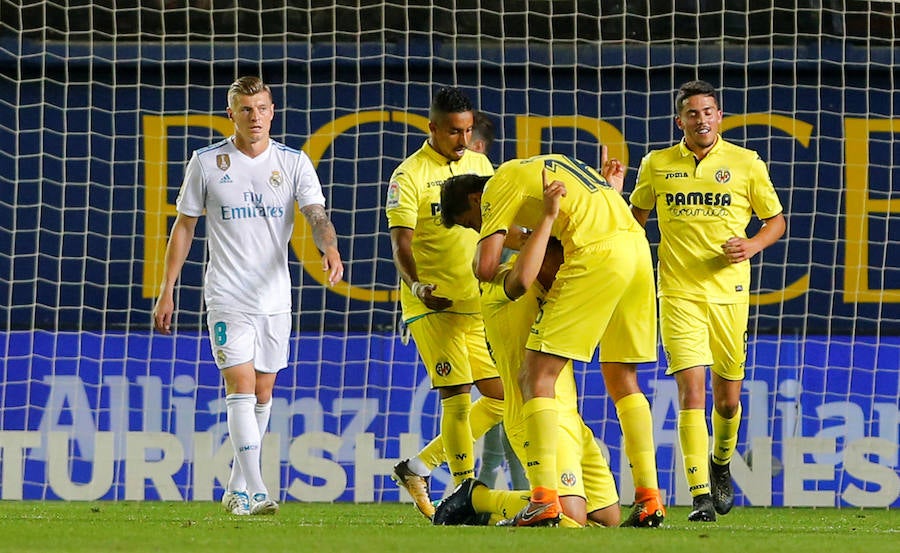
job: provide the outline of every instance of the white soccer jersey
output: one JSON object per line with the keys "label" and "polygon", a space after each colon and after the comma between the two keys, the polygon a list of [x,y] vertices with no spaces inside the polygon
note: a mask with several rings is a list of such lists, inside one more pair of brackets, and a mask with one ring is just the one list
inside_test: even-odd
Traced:
{"label": "white soccer jersey", "polygon": [[176,205],[178,212],[195,217],[206,214],[209,257],[205,275],[204,296],[208,309],[259,314],[291,312],[290,279],[287,254],[294,223],[294,201],[300,208],[313,204],[325,205],[320,182],[311,161],[305,153],[272,140],[265,152],[252,159],[236,149],[232,137],[194,152],[188,164]]}

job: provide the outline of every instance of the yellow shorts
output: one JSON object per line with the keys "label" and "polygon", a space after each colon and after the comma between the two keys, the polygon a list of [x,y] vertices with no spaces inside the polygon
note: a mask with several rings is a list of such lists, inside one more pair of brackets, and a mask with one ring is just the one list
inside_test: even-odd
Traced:
{"label": "yellow shorts", "polygon": [[432,313],[408,323],[408,327],[431,380],[432,387],[437,388],[469,384],[484,379],[500,377],[492,361],[487,348],[482,318],[479,314]]}
{"label": "yellow shorts", "polygon": [[[559,440],[557,448],[558,492],[560,496],[577,496],[585,499],[588,513],[618,503],[619,499],[614,478],[601,449],[594,438],[593,432],[584,423],[577,411],[568,410],[559,412]],[[511,429],[504,425],[511,445],[520,461],[526,465],[524,445],[525,441],[525,430],[524,424]]]}
{"label": "yellow shorts", "polygon": [[663,296],[659,299],[660,311],[660,332],[668,364],[667,375],[688,368],[699,366],[709,366],[712,372],[727,380],[742,380],[744,376],[747,348],[748,303],[728,304],[715,304],[674,297]]}
{"label": "yellow shorts", "polygon": [[536,319],[527,343],[527,348],[589,363],[599,344],[601,361],[635,363],[657,361],[657,327],[655,287],[650,249],[645,235],[636,233],[624,233],[610,241],[568,253]]}

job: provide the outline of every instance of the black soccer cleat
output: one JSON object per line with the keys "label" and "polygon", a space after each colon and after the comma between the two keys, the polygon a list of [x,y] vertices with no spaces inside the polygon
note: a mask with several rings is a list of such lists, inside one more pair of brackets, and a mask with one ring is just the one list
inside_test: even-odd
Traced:
{"label": "black soccer cleat", "polygon": [[434,525],[485,525],[490,515],[485,516],[476,512],[472,503],[472,492],[477,486],[487,486],[474,478],[468,478],[458,485],[454,491],[436,505],[432,521]]}
{"label": "black soccer cleat", "polygon": [[732,508],[734,504],[734,491],[729,464],[723,465],[716,464],[710,456],[709,464],[710,484],[712,498],[715,510],[718,514],[723,515],[727,514]]}
{"label": "black soccer cleat", "polygon": [[688,520],[694,522],[712,522],[716,521],[716,514],[712,498],[708,493],[693,497],[693,509],[688,516]]}

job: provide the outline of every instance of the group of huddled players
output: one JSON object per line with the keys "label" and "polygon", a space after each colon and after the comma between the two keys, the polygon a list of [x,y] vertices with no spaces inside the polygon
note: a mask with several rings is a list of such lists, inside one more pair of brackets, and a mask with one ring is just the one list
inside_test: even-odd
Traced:
{"label": "group of huddled players", "polygon": [[[409,492],[419,510],[436,524],[482,524],[583,527],[587,525],[659,527],[667,513],[658,485],[650,406],[637,381],[638,364],[657,362],[657,324],[679,392],[678,428],[693,505],[688,520],[709,522],[730,511],[735,498],[729,467],[737,443],[749,299],[749,259],[784,234],[783,212],[764,164],[755,153],[724,141],[718,133],[722,115],[714,87],[701,80],[682,85],[676,98],[676,122],[685,138],[670,148],[651,152],[643,159],[629,204],[623,197],[624,167],[617,159],[607,159],[605,146],[599,171],[574,158],[554,153],[507,161],[494,170],[486,156],[469,149],[476,110],[459,88],[441,88],[431,104],[428,140],[396,169],[391,178],[386,207],[394,260],[401,279],[402,316],[441,399],[441,433],[415,456],[396,464],[392,478]],[[591,431],[578,412],[572,361],[589,362],[599,346],[601,372],[607,393],[614,402],[636,491],[631,513],[622,521],[615,481]],[[494,490],[475,479],[474,440],[501,421],[514,452],[525,468],[530,490]],[[658,222],[661,234],[658,293],[644,226],[659,197],[729,195],[726,209],[684,211],[659,205]],[[456,484],[453,493],[437,503],[430,497],[429,474],[445,460]],[[705,368],[710,367],[714,400],[712,455],[706,418]],[[764,223],[751,239],[744,233],[754,212]],[[482,396],[472,403],[470,391],[474,383]]]}

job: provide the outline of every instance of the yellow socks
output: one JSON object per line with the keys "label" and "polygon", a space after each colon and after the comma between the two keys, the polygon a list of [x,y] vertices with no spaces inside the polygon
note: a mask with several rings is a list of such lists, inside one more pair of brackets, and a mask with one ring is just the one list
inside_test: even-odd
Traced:
{"label": "yellow socks", "polygon": [[476,486],[472,492],[472,504],[475,510],[480,513],[488,512],[498,516],[498,520],[509,519],[513,517],[529,503],[529,491],[517,490],[519,491],[496,490],[483,486]]}
{"label": "yellow socks", "polygon": [[525,423],[526,442],[525,446],[526,460],[526,473],[532,488],[543,487],[552,490],[557,490],[557,475],[556,459],[558,439],[558,410],[555,398],[536,397],[526,402],[523,407],[523,416]]}
{"label": "yellow socks", "polygon": [[[483,396],[470,405],[469,423],[473,441],[479,438],[498,423],[502,421],[503,413],[503,400],[496,399]],[[428,467],[429,471],[433,470],[447,460],[442,433],[433,439],[416,456]]]}
{"label": "yellow socks", "polygon": [[713,461],[718,464],[724,465],[729,463],[735,451],[741,419],[742,408],[739,402],[737,411],[733,417],[729,419],[725,419],[713,408],[712,418],[713,438],[713,447],[712,451]]}
{"label": "yellow socks", "polygon": [[704,409],[679,410],[677,423],[679,440],[683,455],[685,476],[692,496],[709,493],[709,472],[708,468],[709,436]]}
{"label": "yellow socks", "polygon": [[643,393],[635,393],[620,399],[615,405],[623,437],[624,450],[631,465],[632,477],[636,488],[647,488],[658,489],[658,480],[651,412],[649,403]]}
{"label": "yellow socks", "polygon": [[430,472],[440,465],[446,460],[446,456],[444,452],[443,434],[440,434],[434,438],[418,453],[417,457],[428,467]]}
{"label": "yellow socks", "polygon": [[476,440],[482,436],[489,430],[503,420],[503,400],[482,396],[471,405],[471,410],[469,416],[470,426],[473,437]]}
{"label": "yellow socks", "polygon": [[559,528],[574,528],[579,529],[585,527],[573,519],[566,515],[562,513],[561,519],[559,523]]}
{"label": "yellow socks", "polygon": [[467,478],[474,477],[474,442],[469,421],[471,406],[471,396],[467,393],[452,396],[442,400],[441,433],[443,444],[451,474],[457,485]]}

